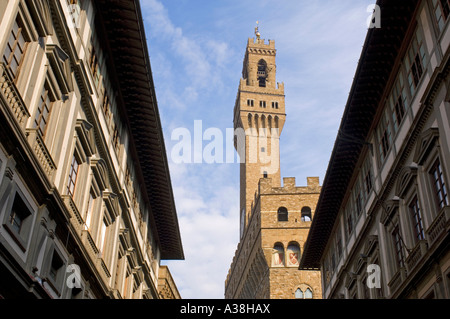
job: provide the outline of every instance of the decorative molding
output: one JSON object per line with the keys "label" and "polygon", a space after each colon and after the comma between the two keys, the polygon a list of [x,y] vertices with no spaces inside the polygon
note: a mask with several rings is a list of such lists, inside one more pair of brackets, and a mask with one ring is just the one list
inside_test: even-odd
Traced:
{"label": "decorative molding", "polygon": [[93,125],[89,123],[89,122],[83,119],[78,119],[76,123],[75,129],[80,142],[87,157],[91,157],[95,152],[95,142],[94,133],[92,129]]}
{"label": "decorative molding", "polygon": [[[46,52],[49,63],[51,67],[52,74],[54,77],[63,96],[74,90],[72,79],[71,72],[69,57],[60,47],[54,44],[46,44]],[[61,97],[58,98],[61,99]]]}
{"label": "decorative molding", "polygon": [[423,132],[419,137],[417,143],[417,147],[414,156],[414,161],[419,165],[423,165],[428,156],[433,148],[434,147],[439,144],[438,139],[439,141],[439,132],[438,128],[430,128]]}
{"label": "decorative molding", "polygon": [[401,198],[405,195],[405,193],[411,185],[416,179],[417,175],[417,170],[418,170],[417,166],[407,166],[402,168],[398,176],[396,188],[395,193],[395,195]]}
{"label": "decorative molding", "polygon": [[380,222],[384,225],[387,226],[390,221],[395,213],[398,211],[400,199],[398,198],[392,198],[394,199],[387,200],[383,206],[383,210],[381,214]]}

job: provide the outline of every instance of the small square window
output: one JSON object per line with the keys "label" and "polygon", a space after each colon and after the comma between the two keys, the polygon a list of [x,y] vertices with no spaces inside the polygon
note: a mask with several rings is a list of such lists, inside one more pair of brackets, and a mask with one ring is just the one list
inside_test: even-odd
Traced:
{"label": "small square window", "polygon": [[13,204],[11,212],[8,218],[9,225],[10,225],[12,229],[16,231],[18,235],[19,234],[21,233],[22,227],[27,217],[29,217],[31,214],[28,208],[22,199],[17,193],[16,195]]}
{"label": "small square window", "polygon": [[49,272],[49,278],[51,278],[56,284],[58,277],[58,275],[64,264],[63,261],[56,251],[54,251],[53,254],[51,265]]}

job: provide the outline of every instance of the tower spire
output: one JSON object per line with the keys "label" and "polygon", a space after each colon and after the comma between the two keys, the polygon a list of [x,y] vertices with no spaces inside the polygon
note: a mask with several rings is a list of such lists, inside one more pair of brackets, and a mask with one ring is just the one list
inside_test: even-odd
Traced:
{"label": "tower spire", "polygon": [[261,35],[260,36],[259,27],[259,21],[256,21],[255,34],[257,39],[259,40]]}

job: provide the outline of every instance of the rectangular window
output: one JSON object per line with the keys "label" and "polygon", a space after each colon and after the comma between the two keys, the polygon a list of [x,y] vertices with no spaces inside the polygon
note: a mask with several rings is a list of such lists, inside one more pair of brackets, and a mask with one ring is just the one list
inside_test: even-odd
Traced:
{"label": "rectangular window", "polygon": [[450,0],[433,0],[434,12],[435,18],[440,31],[442,32],[447,21],[450,13]]}
{"label": "rectangular window", "polygon": [[50,91],[47,82],[42,91],[39,101],[39,103],[34,122],[34,128],[37,128],[42,136],[45,136],[47,126],[52,106],[54,102],[54,99]]}
{"label": "rectangular window", "polygon": [[265,108],[266,108],[266,101],[260,101],[260,107]]}
{"label": "rectangular window", "polygon": [[112,143],[114,148],[116,152],[119,150],[120,140],[120,136],[118,127],[117,127],[116,123],[113,123],[113,132]]}
{"label": "rectangular window", "polygon": [[108,119],[110,112],[110,103],[109,98],[107,94],[106,89],[105,91],[103,100],[102,109],[104,114]]}
{"label": "rectangular window", "polygon": [[106,220],[104,218],[103,221],[101,225],[100,234],[100,241],[99,248],[102,254],[103,259],[105,256],[106,245],[107,237],[107,232],[108,224]]}
{"label": "rectangular window", "polygon": [[423,220],[421,215],[421,211],[419,203],[418,198],[416,195],[413,200],[411,202],[409,206],[409,209],[411,214],[413,225],[415,238],[420,241],[424,239],[425,238],[424,233]]}
{"label": "rectangular window", "polygon": [[430,171],[431,176],[434,187],[435,201],[436,199],[437,207],[440,209],[444,207],[445,206],[449,205],[448,199],[448,195],[446,185],[444,179],[443,172],[441,166],[439,158],[433,165],[431,170]]}
{"label": "rectangular window", "polygon": [[391,94],[388,99],[388,103],[391,110],[394,133],[398,131],[400,125],[405,115],[408,105],[406,90],[404,86],[403,72],[401,70],[398,75],[397,79],[393,87]]}
{"label": "rectangular window", "polygon": [[18,194],[16,194],[14,200],[11,212],[8,219],[9,225],[18,233],[16,234],[20,234],[24,222],[27,217],[31,215],[31,213],[22,199]]}
{"label": "rectangular window", "polygon": [[54,251],[53,254],[52,260],[49,272],[49,278],[51,278],[52,279],[54,283],[56,283],[58,278],[58,275],[64,264],[61,258],[57,253],[58,252]]}
{"label": "rectangular window", "polygon": [[94,47],[92,45],[92,49],[89,61],[89,66],[94,79],[95,86],[98,87],[100,76],[99,63],[98,58],[95,51]]}
{"label": "rectangular window", "polygon": [[89,199],[87,209],[86,211],[85,222],[86,229],[89,230],[90,228],[93,211],[95,199],[95,197],[92,191],[92,189],[89,195]]}
{"label": "rectangular window", "polygon": [[397,265],[402,269],[405,265],[405,261],[404,250],[403,242],[402,238],[400,234],[400,230],[398,225],[397,224],[392,233],[392,237],[394,246],[394,251],[396,259]]}
{"label": "rectangular window", "polygon": [[359,216],[361,214],[363,206],[362,196],[361,194],[360,181],[358,180],[355,184],[353,188],[353,196],[354,206],[356,211],[356,215]]}
{"label": "rectangular window", "polygon": [[254,100],[248,99],[247,102],[247,106],[253,107],[254,105]]}
{"label": "rectangular window", "polygon": [[77,176],[79,171],[79,163],[75,155],[74,155],[72,159],[71,165],[69,173],[68,185],[67,186],[68,194],[72,197],[73,197],[76,184],[77,180]]}
{"label": "rectangular window", "polygon": [[131,182],[131,174],[129,169],[127,165],[125,172],[125,185],[128,186]]}
{"label": "rectangular window", "polygon": [[279,107],[279,106],[278,102],[272,102],[272,108],[274,109],[278,109]]}
{"label": "rectangular window", "polygon": [[127,265],[125,280],[123,290],[123,296],[126,300],[127,297],[128,299],[129,287],[131,283],[131,271]]}
{"label": "rectangular window", "polygon": [[342,240],[341,233],[342,232],[338,231],[336,239],[336,243],[337,255],[338,260],[339,260],[342,254]]}
{"label": "rectangular window", "polygon": [[381,163],[383,163],[390,149],[392,142],[392,137],[390,123],[389,110],[390,109],[386,108],[378,125],[377,131],[379,148],[380,157]]}
{"label": "rectangular window", "polygon": [[7,66],[10,70],[12,74],[14,79],[16,79],[20,68],[27,45],[29,41],[25,31],[23,25],[19,19],[16,19],[13,25],[13,27],[9,35],[9,38],[3,56],[3,61]]}
{"label": "rectangular window", "polygon": [[115,279],[114,286],[118,291],[122,291],[121,290],[123,279],[123,271],[125,263],[125,260],[126,258],[123,252],[123,248],[121,245],[119,248],[117,261]]}
{"label": "rectangular window", "polygon": [[425,49],[421,34],[419,28],[415,33],[415,34],[411,42],[411,45],[406,55],[404,60],[406,68],[407,74],[408,83],[411,91],[411,96],[413,96],[418,85],[421,79],[424,72],[425,60]]}
{"label": "rectangular window", "polygon": [[352,210],[350,209],[348,209],[347,212],[346,220],[347,230],[348,235],[350,235],[352,233],[354,224]]}
{"label": "rectangular window", "polygon": [[367,195],[371,192],[373,185],[372,171],[372,167],[370,157],[368,157],[365,162],[362,170],[364,181],[363,179],[364,185],[365,196],[366,195]]}

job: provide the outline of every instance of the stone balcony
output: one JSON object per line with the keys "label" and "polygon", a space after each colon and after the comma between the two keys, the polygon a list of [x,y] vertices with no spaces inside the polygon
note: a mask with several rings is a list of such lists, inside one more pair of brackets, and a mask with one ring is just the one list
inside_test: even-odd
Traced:
{"label": "stone balcony", "polygon": [[3,62],[0,62],[0,93],[1,97],[8,105],[18,124],[22,130],[25,128],[26,122],[30,115],[22,99],[22,98],[15,85],[13,79],[8,70]]}

